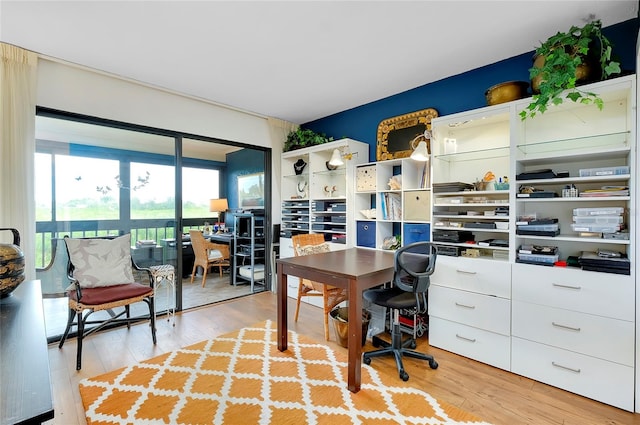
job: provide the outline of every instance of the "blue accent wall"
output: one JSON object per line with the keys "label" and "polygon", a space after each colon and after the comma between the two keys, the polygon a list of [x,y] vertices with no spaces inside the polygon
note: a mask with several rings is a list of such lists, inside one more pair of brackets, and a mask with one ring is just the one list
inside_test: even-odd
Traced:
{"label": "blue accent wall", "polygon": [[[370,103],[307,123],[302,126],[335,138],[349,137],[370,144],[370,161],[376,161],[376,134],[379,123],[388,118],[428,108],[435,108],[441,116],[447,115],[486,106],[485,92],[489,87],[502,82],[516,80],[529,81],[529,69],[532,65],[533,50],[489,65],[431,83]],[[639,19],[635,18],[603,29],[605,34],[614,46],[613,53],[620,61],[624,73],[636,73],[636,44],[639,26]]]}

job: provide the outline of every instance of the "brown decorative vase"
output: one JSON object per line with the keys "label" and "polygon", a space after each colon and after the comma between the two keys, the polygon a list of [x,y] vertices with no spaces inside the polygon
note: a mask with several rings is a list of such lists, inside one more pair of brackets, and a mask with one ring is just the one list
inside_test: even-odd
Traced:
{"label": "brown decorative vase", "polygon": [[[582,62],[582,64],[577,66],[576,71],[576,85],[585,84],[592,82],[597,81],[599,76],[600,70],[598,64],[594,60],[588,59]],[[531,79],[531,86],[533,94],[539,94],[539,86],[542,80],[542,75],[540,74]],[[545,64],[545,57],[541,55],[536,55],[534,58],[533,67],[540,68]]]}
{"label": "brown decorative vase", "polygon": [[24,274],[25,262],[23,253],[19,246],[20,244],[20,235],[17,229],[9,228],[0,228],[0,231],[5,230],[10,230],[13,234],[13,244],[0,244],[0,297],[7,297],[19,284],[23,282],[25,278]]}

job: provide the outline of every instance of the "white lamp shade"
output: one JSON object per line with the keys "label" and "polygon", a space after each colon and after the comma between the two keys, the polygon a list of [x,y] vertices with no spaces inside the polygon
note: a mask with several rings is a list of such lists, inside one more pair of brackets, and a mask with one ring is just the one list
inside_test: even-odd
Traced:
{"label": "white lamp shade", "polygon": [[425,141],[420,141],[417,147],[415,148],[410,157],[415,160],[420,161],[428,161],[429,159],[429,154],[427,150],[427,146]]}
{"label": "white lamp shade", "polygon": [[339,166],[344,165],[340,152],[338,149],[334,149],[334,150],[331,157],[329,161],[329,165],[335,166]]}

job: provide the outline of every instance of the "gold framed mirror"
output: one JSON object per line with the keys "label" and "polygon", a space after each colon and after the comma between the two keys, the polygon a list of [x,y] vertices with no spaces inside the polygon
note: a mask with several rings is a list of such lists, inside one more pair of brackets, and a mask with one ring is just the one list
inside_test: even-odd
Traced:
{"label": "gold framed mirror", "polygon": [[[433,108],[425,109],[383,120],[378,126],[377,135],[376,161],[381,161],[399,158],[405,158],[410,156],[412,152],[411,141],[421,134],[431,130],[431,120],[438,116],[438,112]],[[428,152],[430,153],[430,140],[426,138]]]}

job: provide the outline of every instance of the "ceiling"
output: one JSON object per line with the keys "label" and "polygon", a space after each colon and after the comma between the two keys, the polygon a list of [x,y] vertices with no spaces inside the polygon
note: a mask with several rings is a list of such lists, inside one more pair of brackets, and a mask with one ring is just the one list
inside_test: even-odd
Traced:
{"label": "ceiling", "polygon": [[275,117],[300,124],[336,113],[535,49],[540,42],[556,32],[584,22],[594,16],[609,26],[638,16],[638,0],[562,1],[287,1],[11,1],[1,0],[0,5],[0,40],[49,56],[265,116]]}

